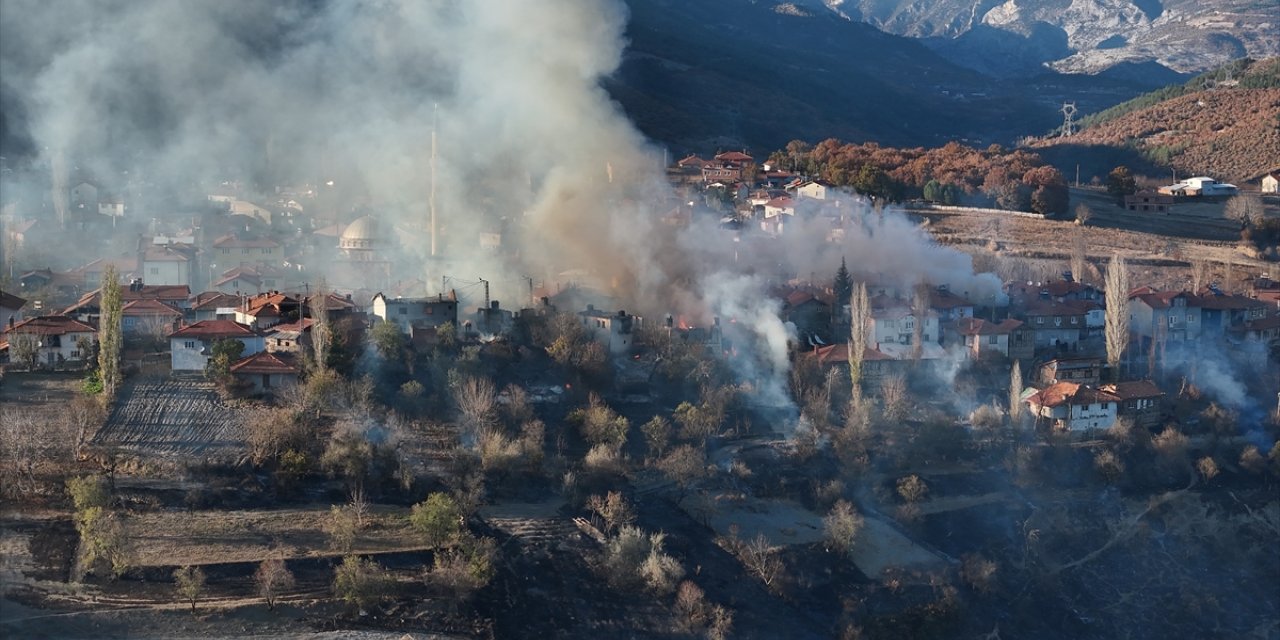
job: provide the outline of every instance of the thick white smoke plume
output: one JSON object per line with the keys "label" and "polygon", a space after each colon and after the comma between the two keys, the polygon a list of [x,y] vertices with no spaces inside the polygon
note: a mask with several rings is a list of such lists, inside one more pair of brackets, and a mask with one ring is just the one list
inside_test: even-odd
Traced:
{"label": "thick white smoke plume", "polygon": [[[466,279],[488,277],[498,298],[525,300],[524,276],[549,282],[564,270],[586,270],[628,309],[656,319],[669,312],[685,314],[704,324],[719,316],[740,349],[754,350],[741,374],[784,396],[789,331],[778,318],[779,303],[766,295],[766,286],[798,277],[828,284],[842,256],[856,275],[906,288],[922,281],[949,286],[980,301],[1001,295],[995,277],[974,275],[967,255],[939,247],[900,213],[874,213],[856,197],[846,200],[838,234],[830,219],[789,222],[782,239],[766,241],[746,233],[740,241],[712,220],[696,220],[685,229],[663,223],[661,217],[677,203],[652,149],[599,84],[616,70],[624,53],[625,6],[618,0],[471,2],[459,0],[296,0],[270,4],[253,0],[5,0],[0,28],[0,73],[8,93],[19,97],[42,166],[73,167],[54,173],[62,188],[71,169],[90,173],[110,190],[133,195],[142,218],[171,216],[149,194],[189,192],[219,182],[239,181],[267,192],[275,185],[302,182],[332,186],[330,215],[350,220],[357,210],[375,212],[407,245],[392,278],[436,283],[444,273]],[[442,260],[426,260],[432,128],[439,140],[435,175]],[[484,231],[502,231],[501,250],[482,252],[477,237]]]}

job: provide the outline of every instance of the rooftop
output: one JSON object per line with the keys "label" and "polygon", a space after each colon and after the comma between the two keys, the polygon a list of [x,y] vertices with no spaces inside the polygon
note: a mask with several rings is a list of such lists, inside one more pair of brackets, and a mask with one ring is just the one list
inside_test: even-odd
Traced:
{"label": "rooftop", "polygon": [[204,320],[178,330],[171,334],[170,338],[229,338],[252,337],[260,335],[250,327],[230,320]]}

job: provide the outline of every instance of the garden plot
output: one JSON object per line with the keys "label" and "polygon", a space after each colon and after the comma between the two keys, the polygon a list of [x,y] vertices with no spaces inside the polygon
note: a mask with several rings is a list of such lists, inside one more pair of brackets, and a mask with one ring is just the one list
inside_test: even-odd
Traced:
{"label": "garden plot", "polygon": [[222,402],[213,383],[203,381],[166,379],[140,381],[123,388],[119,398],[106,423],[93,439],[92,444],[98,446],[114,446],[141,454],[170,455],[199,455],[207,459],[240,455],[244,445],[240,412]]}

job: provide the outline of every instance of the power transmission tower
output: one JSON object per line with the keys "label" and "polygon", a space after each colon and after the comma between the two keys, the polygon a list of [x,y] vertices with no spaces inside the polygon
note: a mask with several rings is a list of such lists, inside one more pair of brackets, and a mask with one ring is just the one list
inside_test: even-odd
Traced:
{"label": "power transmission tower", "polygon": [[1063,103],[1061,110],[1064,116],[1064,120],[1060,136],[1063,137],[1071,137],[1074,132],[1074,117],[1078,109],[1073,101],[1068,103]]}

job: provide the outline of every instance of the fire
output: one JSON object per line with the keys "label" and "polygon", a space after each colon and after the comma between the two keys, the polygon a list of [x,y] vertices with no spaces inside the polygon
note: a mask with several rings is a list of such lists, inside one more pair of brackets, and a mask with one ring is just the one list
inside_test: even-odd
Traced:
{"label": "fire", "polygon": [[690,327],[686,320],[684,316],[680,316],[678,320],[678,326],[680,330],[686,330],[690,329]]}

